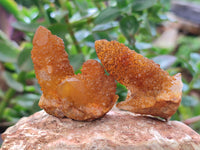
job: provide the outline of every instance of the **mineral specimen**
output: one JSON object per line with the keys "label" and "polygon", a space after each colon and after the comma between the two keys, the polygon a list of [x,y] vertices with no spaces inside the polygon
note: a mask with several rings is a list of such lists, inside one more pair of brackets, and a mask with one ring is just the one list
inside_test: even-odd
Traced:
{"label": "mineral specimen", "polygon": [[100,63],[95,60],[88,60],[83,64],[82,69],[82,74],[79,74],[69,78],[67,76],[65,80],[63,80],[58,86],[58,94],[62,101],[63,105],[63,111],[66,116],[76,120],[88,120],[98,118],[102,116],[108,112],[113,106],[118,98],[118,97],[119,96],[115,95],[116,89],[116,84],[114,78],[110,76],[105,75],[104,69],[103,68],[100,64]]}
{"label": "mineral specimen", "polygon": [[117,104],[118,108],[130,111],[136,113],[157,116],[167,119],[171,117],[176,111],[181,101],[182,89],[181,73],[177,74],[171,77],[167,72],[161,69],[159,65],[154,62],[131,50],[123,44],[121,44],[115,41],[110,42],[106,40],[99,40],[95,42],[95,48],[98,56],[106,70],[120,83],[126,86],[128,90],[128,94],[126,100]]}
{"label": "mineral specimen", "polygon": [[74,72],[72,67],[69,62],[68,58],[68,54],[65,52],[63,40],[58,37],[54,35],[52,35],[50,31],[45,28],[41,26],[37,29],[37,30],[34,36],[33,41],[33,48],[31,52],[33,62],[36,76],[43,92],[43,95],[40,100],[39,105],[42,108],[48,113],[58,117],[63,117],[64,115],[62,111],[61,112],[62,103],[61,105],[61,100],[59,99],[55,89],[56,89],[59,83],[67,76],[73,76]]}
{"label": "mineral specimen", "polygon": [[34,65],[36,76],[43,92],[43,94],[38,105],[42,108],[48,113],[57,117],[63,117],[65,116],[77,120],[93,120],[97,118],[101,117],[110,110],[116,101],[118,96],[115,95],[116,88],[116,84],[113,77],[105,75],[104,69],[97,61],[93,60],[89,60],[83,64],[82,73],[83,74],[75,75],[72,67],[68,59],[68,55],[65,50],[63,41],[58,36],[52,35],[50,31],[45,28],[41,26],[37,29],[33,41],[32,58]]}

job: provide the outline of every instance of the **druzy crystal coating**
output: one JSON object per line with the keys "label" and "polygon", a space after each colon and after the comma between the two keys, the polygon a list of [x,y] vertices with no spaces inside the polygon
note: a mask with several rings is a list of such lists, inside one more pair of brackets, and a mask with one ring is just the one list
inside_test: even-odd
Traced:
{"label": "druzy crystal coating", "polygon": [[168,73],[160,68],[160,66],[151,60],[146,58],[132,50],[116,41],[99,40],[95,42],[95,47],[97,54],[103,65],[109,74],[113,76],[118,82],[126,86],[128,90],[128,94],[126,100],[117,104],[118,108],[130,111],[136,113],[157,116],[167,119],[171,117],[176,111],[180,103],[181,99],[182,91],[182,87],[181,74],[179,73],[171,77]]}
{"label": "druzy crystal coating", "polygon": [[71,118],[77,120],[93,120],[99,118],[103,116],[112,108],[116,101],[118,97],[115,93],[116,91],[116,84],[114,78],[106,75],[103,67],[95,60],[89,60],[84,63],[82,69],[82,73],[77,75],[74,74],[73,68],[70,64],[68,57],[68,55],[65,50],[63,41],[58,36],[52,35],[50,31],[45,28],[41,26],[37,29],[33,41],[32,58],[34,65],[35,73],[42,90],[43,94],[39,102],[39,106],[45,110],[48,113],[57,117],[66,117]]}

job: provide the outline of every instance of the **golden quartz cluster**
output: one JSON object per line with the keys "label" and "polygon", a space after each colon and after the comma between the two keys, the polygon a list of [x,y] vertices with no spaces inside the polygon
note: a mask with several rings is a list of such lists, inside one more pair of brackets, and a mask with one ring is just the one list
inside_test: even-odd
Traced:
{"label": "golden quartz cluster", "polygon": [[[89,60],[84,63],[81,70],[82,73],[75,75],[72,67],[68,59],[68,55],[65,50],[63,41],[58,36],[52,35],[50,31],[41,26],[37,30],[34,37],[33,42],[32,58],[34,65],[36,76],[43,92],[39,104],[40,107],[50,114],[57,117],[67,117],[75,120],[90,121],[102,117],[111,109],[118,99],[116,92],[116,80],[127,87],[128,93],[126,100],[117,104],[118,108],[136,113],[161,117],[168,120],[176,111],[181,101],[182,89],[181,75],[180,73],[172,77],[165,71],[161,69],[159,65],[130,49],[124,45],[115,41],[99,40],[95,42],[95,47],[97,54],[103,65],[103,67],[97,60]],[[109,76],[105,74],[104,67],[109,74]]]}
{"label": "golden quartz cluster", "polygon": [[125,45],[115,41],[100,40],[95,42],[95,48],[98,56],[106,70],[120,83],[126,86],[128,90],[128,92],[126,100],[117,104],[118,108],[136,113],[157,116],[167,119],[173,115],[176,111],[181,101],[182,87],[181,74],[179,73],[171,77],[167,72],[161,69],[159,65],[154,62],[146,58],[125,46]]}

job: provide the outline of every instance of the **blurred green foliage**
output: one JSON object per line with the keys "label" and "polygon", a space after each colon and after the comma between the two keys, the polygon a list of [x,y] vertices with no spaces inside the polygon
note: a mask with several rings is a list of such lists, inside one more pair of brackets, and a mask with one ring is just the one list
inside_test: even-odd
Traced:
{"label": "blurred green foliage", "polygon": [[[167,19],[165,13],[169,10],[170,6],[169,0],[81,0],[34,0],[30,1],[22,0],[8,0],[10,1],[0,0],[0,6],[10,14],[16,18],[9,24],[4,24],[10,28],[9,30],[20,31],[23,33],[23,38],[16,42],[11,39],[11,35],[0,29],[0,60],[4,69],[0,70],[4,81],[9,87],[5,90],[0,90],[0,121],[8,121],[13,123],[23,116],[27,116],[40,109],[37,105],[41,92],[34,73],[30,52],[32,48],[32,41],[34,33],[39,25],[45,26],[54,34],[62,38],[65,44],[66,51],[68,52],[71,65],[74,67],[76,73],[79,73],[83,62],[89,59],[94,59],[98,60],[94,47],[94,41],[99,39],[116,40],[124,44],[145,56],[152,59],[158,63],[172,75],[181,72],[187,72],[187,74],[183,74],[183,81],[184,85],[183,92],[183,97],[181,105],[177,112],[171,119],[183,120],[200,114],[200,105],[199,98],[192,94],[193,91],[200,89],[200,56],[199,52],[200,46],[200,38],[183,36],[179,39],[178,48],[173,50],[154,47],[152,44],[153,40],[158,36],[156,29],[157,26]],[[122,85],[117,83],[117,92],[120,101],[125,99],[127,92],[126,88]],[[194,126],[195,130],[200,130],[200,124]]]}

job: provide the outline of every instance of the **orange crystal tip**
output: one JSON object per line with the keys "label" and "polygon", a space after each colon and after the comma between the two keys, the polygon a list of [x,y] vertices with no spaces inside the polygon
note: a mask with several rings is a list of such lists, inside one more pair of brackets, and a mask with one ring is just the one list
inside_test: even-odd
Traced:
{"label": "orange crystal tip", "polygon": [[35,73],[39,83],[43,92],[43,95],[39,103],[39,106],[44,109],[49,113],[51,109],[51,114],[55,115],[56,116],[63,116],[62,114],[58,115],[54,108],[60,107],[61,104],[59,99],[55,90],[57,86],[66,76],[70,76],[74,75],[74,72],[72,67],[69,62],[68,58],[68,54],[66,53],[62,39],[54,35],[52,35],[50,31],[44,27],[40,26],[37,30],[34,36],[33,41],[33,48],[31,52],[31,56],[34,64]]}
{"label": "orange crystal tip", "polygon": [[56,36],[51,34],[51,32],[47,29],[41,26],[37,29],[37,30],[34,36],[33,41],[33,48],[31,52],[35,70],[36,76],[43,92],[44,96],[48,95],[52,96],[55,95],[53,88],[57,88],[56,87],[66,76],[70,76],[74,75],[74,72],[72,67],[69,62],[68,58],[68,54],[66,53],[62,39]]}

